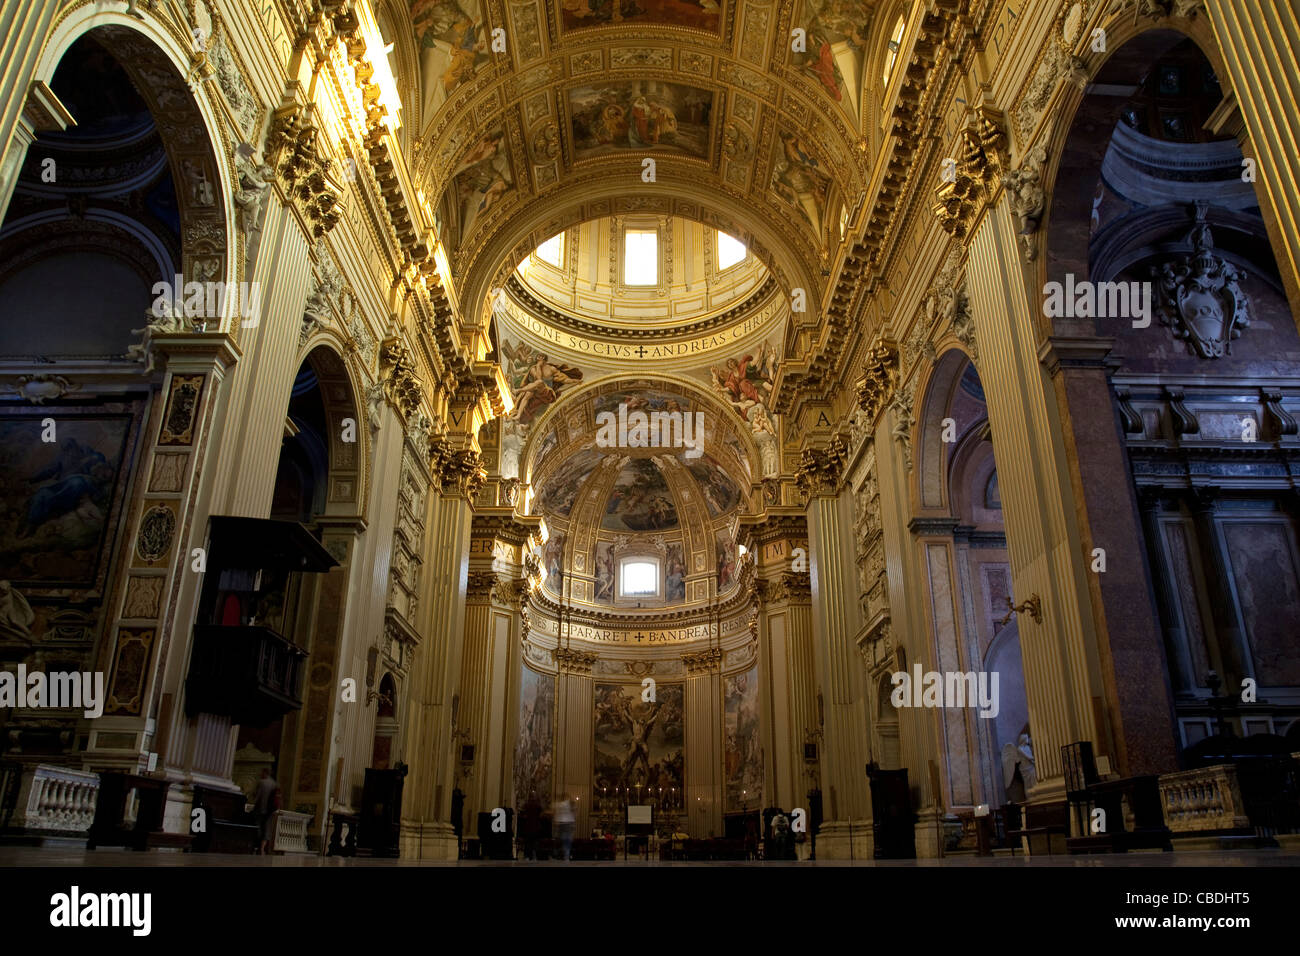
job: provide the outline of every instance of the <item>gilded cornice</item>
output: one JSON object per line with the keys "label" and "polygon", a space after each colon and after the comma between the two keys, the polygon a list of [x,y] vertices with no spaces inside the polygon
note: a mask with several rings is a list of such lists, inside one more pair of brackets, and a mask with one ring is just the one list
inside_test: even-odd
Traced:
{"label": "gilded cornice", "polygon": [[521,519],[513,511],[488,510],[478,512],[473,516],[471,524],[471,535],[476,538],[491,538],[515,546],[522,546],[528,543],[531,536],[536,534],[541,520],[540,516],[525,516]]}
{"label": "gilded cornice", "polygon": [[663,327],[620,328],[613,330],[607,325],[587,321],[560,310],[539,299],[512,274],[505,287],[508,295],[530,315],[586,336],[609,337],[615,332],[618,339],[638,340],[671,339],[704,333],[729,326],[764,307],[779,291],[776,281],[770,276],[750,295],[741,303],[709,317],[691,323],[667,325]]}
{"label": "gilded cornice", "polygon": [[936,201],[931,209],[944,231],[963,241],[971,232],[979,210],[995,193],[998,179],[1006,164],[1007,142],[1001,115],[989,107],[979,107],[972,113],[968,126],[958,135],[956,156],[945,159],[940,176],[940,184],[935,190]]}
{"label": "gilded cornice", "polygon": [[[907,205],[907,197],[915,191],[915,167],[922,154],[921,148],[942,120],[932,106],[955,80],[958,63],[953,50],[964,51],[971,41],[966,0],[947,0],[925,15],[902,79],[892,117],[891,144],[881,158],[868,201],[871,212],[858,239],[850,244],[829,294],[819,339],[806,349],[797,350],[808,356],[802,367],[793,364],[780,381],[774,404],[779,412],[795,410],[803,397],[824,400],[852,348],[848,338],[859,326],[863,303],[883,275],[896,246],[900,218]],[[792,326],[787,343],[787,354],[796,354],[790,347],[799,331]]]}

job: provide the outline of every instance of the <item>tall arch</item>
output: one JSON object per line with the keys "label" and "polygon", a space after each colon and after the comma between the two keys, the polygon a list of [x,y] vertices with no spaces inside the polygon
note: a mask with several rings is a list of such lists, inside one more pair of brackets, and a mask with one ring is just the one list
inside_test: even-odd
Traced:
{"label": "tall arch", "polygon": [[[1300,672],[1280,664],[1281,635],[1255,596],[1263,585],[1262,562],[1277,566],[1269,578],[1289,616],[1300,612],[1300,524],[1287,496],[1260,475],[1296,459],[1289,399],[1299,383],[1300,343],[1255,183],[1243,174],[1244,127],[1222,79],[1223,59],[1203,17],[1118,32],[1086,92],[1074,93],[1050,139],[1059,152],[1047,215],[1043,274],[1047,282],[1081,287],[1111,284],[1150,294],[1150,313],[1041,315],[1045,333],[1074,342],[1076,352],[1053,366],[1081,496],[1078,506],[1085,549],[1092,567],[1091,596],[1102,645],[1103,676],[1120,765],[1170,768],[1173,751],[1210,734],[1211,669],[1233,684],[1249,676],[1271,690],[1253,727],[1280,729],[1300,705]],[[1124,673],[1159,672],[1163,694],[1129,692]],[[1208,289],[1199,320],[1182,305],[1193,286]],[[1128,90],[1123,96],[1102,96],[1104,90]]]}
{"label": "tall arch", "polygon": [[[1003,744],[996,719],[1005,706],[1012,712],[1029,712],[1018,646],[1018,630],[1004,621],[1012,597],[1011,570],[983,384],[974,363],[963,350],[951,346],[936,357],[921,385],[917,433],[917,471],[912,526],[919,572],[928,592],[923,602],[928,620],[930,668],[941,673],[974,673],[996,705],[998,713],[984,714],[979,706],[946,706],[938,711],[938,734],[946,759],[942,768],[945,805],[961,813],[980,803],[1000,804],[1006,799],[996,755]],[[990,651],[1001,638],[1001,647],[1012,641],[1016,646],[995,654]]]}

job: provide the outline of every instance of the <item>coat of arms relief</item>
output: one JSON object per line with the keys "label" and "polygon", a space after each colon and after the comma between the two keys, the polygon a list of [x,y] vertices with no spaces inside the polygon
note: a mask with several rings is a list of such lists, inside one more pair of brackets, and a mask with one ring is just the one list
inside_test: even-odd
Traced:
{"label": "coat of arms relief", "polygon": [[1210,227],[1205,221],[1206,206],[1197,203],[1196,222],[1188,238],[1192,246],[1192,254],[1168,260],[1151,272],[1156,286],[1156,311],[1163,325],[1170,327],[1174,336],[1186,341],[1189,352],[1207,359],[1215,359],[1231,353],[1231,343],[1249,324],[1249,298],[1241,287],[1247,274],[1216,253]]}

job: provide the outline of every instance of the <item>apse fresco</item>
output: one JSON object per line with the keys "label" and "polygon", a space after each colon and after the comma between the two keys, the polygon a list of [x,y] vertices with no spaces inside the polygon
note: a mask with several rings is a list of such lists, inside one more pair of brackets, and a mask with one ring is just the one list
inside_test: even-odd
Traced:
{"label": "apse fresco", "polygon": [[522,342],[512,343],[502,341],[501,351],[506,360],[506,373],[515,405],[509,415],[511,420],[527,424],[557,399],[565,389],[581,383],[584,374],[581,369],[558,361],[553,361],[550,356]]}
{"label": "apse fresco", "polygon": [[756,664],[747,671],[726,677],[724,684],[724,777],[726,812],[732,812],[762,806],[763,759],[761,749],[758,692],[758,670]]}
{"label": "apse fresco", "polygon": [[737,582],[737,551],[734,539],[729,530],[719,529],[715,534],[716,572],[717,592],[721,594]]}
{"label": "apse fresco", "polygon": [[654,701],[642,701],[641,685],[596,683],[595,688],[594,741],[594,794],[614,793],[616,788],[632,787],[635,801],[638,785],[644,798],[650,793],[681,791],[684,777],[684,747],[683,688],[681,684],[658,683]]}
{"label": "apse fresco", "polygon": [[774,194],[803,217],[818,235],[822,235],[830,183],[829,172],[803,139],[788,129],[781,129],[775,148],[771,185]]}
{"label": "apse fresco", "polygon": [[673,497],[661,471],[651,458],[635,458],[627,461],[620,472],[608,499],[601,525],[605,530],[638,532],[667,530],[678,526],[679,520]]}
{"label": "apse fresco", "polygon": [[685,578],[687,571],[683,553],[683,547],[679,542],[668,545],[665,563],[665,597],[668,602],[685,600]]}
{"label": "apse fresco", "polygon": [[614,600],[615,571],[612,542],[602,541],[597,544],[595,556],[595,566],[593,571],[594,581],[594,599],[597,603],[612,604]]}
{"label": "apse fresco", "polygon": [[710,119],[714,92],[669,82],[641,80],[615,82],[608,85],[576,87],[567,92],[576,160],[581,160],[623,150],[669,149],[702,159],[708,156]]}
{"label": "apse fresco", "polygon": [[554,594],[558,596],[562,593],[561,587],[562,577],[564,570],[564,549],[566,541],[566,536],[564,532],[554,532],[548,539],[543,552],[543,558],[547,573],[545,581],[545,587]]}
{"label": "apse fresco", "polygon": [[515,788],[515,808],[523,807],[531,795],[535,795],[545,809],[551,802],[553,772],[553,740],[552,731],[555,709],[555,682],[553,676],[538,673],[525,666],[521,666],[519,727],[514,756]]}
{"label": "apse fresco", "polygon": [[561,0],[562,26],[565,31],[623,23],[663,24],[718,32],[722,7],[720,0]]}
{"label": "apse fresco", "polygon": [[480,3],[475,0],[412,0],[410,13],[420,57],[426,116],[430,116],[461,84],[473,78],[475,72],[490,60],[489,47],[490,38]]}
{"label": "apse fresco", "polygon": [[571,511],[579,489],[582,483],[599,462],[602,456],[600,452],[588,448],[580,450],[562,463],[551,476],[544,481],[538,494],[538,506],[543,513],[550,513],[567,516]]}
{"label": "apse fresco", "polygon": [[840,104],[856,119],[866,44],[866,33],[869,27],[868,4],[863,0],[805,0],[800,14],[793,22],[805,30],[805,50],[792,53],[793,64],[814,78],[824,93]]}
{"label": "apse fresco", "polygon": [[556,448],[558,444],[558,437],[555,429],[549,429],[541,440],[534,461],[534,468],[540,467],[546,459],[550,452]]}
{"label": "apse fresco", "polygon": [[703,460],[690,461],[686,466],[698,484],[710,517],[715,518],[732,510],[736,505],[740,497],[740,491],[721,469],[715,461],[707,457]]}
{"label": "apse fresco", "polygon": [[460,235],[465,236],[471,232],[479,215],[490,209],[513,187],[514,181],[502,126],[497,126],[487,132],[471,146],[456,168],[446,193],[446,201],[451,203],[460,226]]}
{"label": "apse fresco", "polygon": [[91,586],[94,582],[108,535],[107,521],[114,502],[130,420],[127,416],[59,416],[56,442],[44,442],[41,416],[0,420],[0,569],[0,579],[52,586]]}

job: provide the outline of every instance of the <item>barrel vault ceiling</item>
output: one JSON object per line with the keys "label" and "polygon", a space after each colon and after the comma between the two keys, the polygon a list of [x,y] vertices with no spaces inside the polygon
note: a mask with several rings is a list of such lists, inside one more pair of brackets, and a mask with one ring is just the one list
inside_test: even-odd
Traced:
{"label": "barrel vault ceiling", "polygon": [[[827,262],[862,214],[844,199],[864,195],[871,145],[877,135],[872,93],[889,38],[876,4],[863,0],[538,0],[390,0],[379,12],[394,45],[391,58],[403,101],[403,124],[416,180],[437,212],[438,226],[463,303],[483,303],[520,260],[540,242],[571,225],[601,216],[643,213],[689,218],[737,235],[766,264],[782,286],[810,288],[818,300]],[[645,182],[643,159],[654,159],[654,182]]]}

